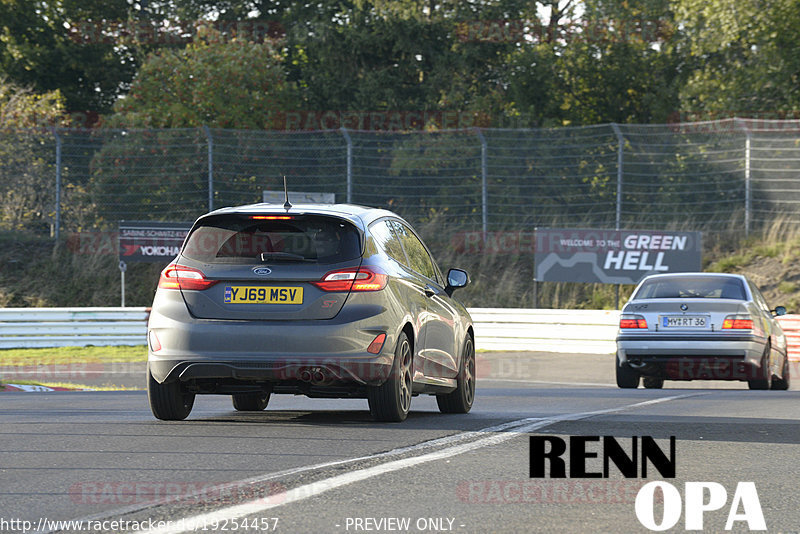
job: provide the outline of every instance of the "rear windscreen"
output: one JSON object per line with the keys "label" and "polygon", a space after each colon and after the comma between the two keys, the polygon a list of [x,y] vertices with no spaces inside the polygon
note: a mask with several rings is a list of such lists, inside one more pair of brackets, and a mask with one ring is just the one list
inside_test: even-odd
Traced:
{"label": "rear windscreen", "polygon": [[717,298],[741,300],[746,300],[744,287],[742,281],[736,278],[712,277],[679,277],[649,280],[643,283],[633,298],[640,299],[697,298]]}
{"label": "rear windscreen", "polygon": [[299,262],[332,263],[352,260],[362,255],[358,230],[349,222],[332,217],[308,216],[227,215],[203,219],[194,227],[185,244],[182,254],[191,259],[207,263],[244,263],[256,261],[267,262]]}

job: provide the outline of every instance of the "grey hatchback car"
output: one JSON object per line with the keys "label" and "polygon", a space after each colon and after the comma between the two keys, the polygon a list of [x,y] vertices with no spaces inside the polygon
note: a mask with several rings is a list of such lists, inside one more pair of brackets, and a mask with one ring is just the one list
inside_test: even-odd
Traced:
{"label": "grey hatchback car", "polygon": [[787,313],[781,305],[772,310],[757,287],[744,275],[716,273],[673,273],[651,275],[642,280],[622,310],[617,338],[616,381],[620,388],[637,388],[642,376],[645,388],[661,388],[665,380],[729,380],[747,381],[750,389],[789,389],[790,373],[785,336],[775,316]]}
{"label": "grey hatchback car", "polygon": [[390,211],[357,206],[308,204],[291,206],[260,204],[220,209],[200,217],[192,227],[177,257],[161,273],[148,324],[148,397],[153,415],[162,420],[183,420],[190,414],[196,394],[230,394],[236,411],[257,411],[265,409],[272,394],[298,394],[322,398],[366,398],[373,418],[379,421],[405,421],[414,395],[434,394],[443,413],[468,413],[475,397],[475,357],[473,324],[465,307],[451,296],[455,289],[468,285],[468,273],[452,268],[445,279],[423,242],[408,223]]}

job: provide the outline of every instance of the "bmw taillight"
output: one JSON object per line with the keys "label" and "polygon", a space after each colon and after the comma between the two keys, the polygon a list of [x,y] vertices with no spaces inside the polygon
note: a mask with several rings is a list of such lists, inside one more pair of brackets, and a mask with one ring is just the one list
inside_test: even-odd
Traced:
{"label": "bmw taillight", "polygon": [[647,323],[644,317],[640,315],[624,315],[620,317],[619,326],[620,329],[648,329]]}
{"label": "bmw taillight", "polygon": [[209,288],[220,281],[214,280],[207,279],[202,271],[189,267],[173,264],[169,264],[162,272],[159,280],[158,287],[162,289],[202,290]]}
{"label": "bmw taillight", "polygon": [[372,268],[363,266],[359,268],[354,268],[331,271],[325,274],[320,281],[310,282],[315,286],[324,291],[333,292],[346,291],[361,292],[382,290],[386,286],[388,279],[387,275]]}
{"label": "bmw taillight", "polygon": [[722,329],[752,330],[754,324],[752,318],[749,316],[740,316],[728,315],[724,320],[722,325]]}

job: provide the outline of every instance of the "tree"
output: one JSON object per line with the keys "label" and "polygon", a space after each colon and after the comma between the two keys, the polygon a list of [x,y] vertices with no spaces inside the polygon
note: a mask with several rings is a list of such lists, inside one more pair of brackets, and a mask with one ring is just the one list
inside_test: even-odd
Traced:
{"label": "tree", "polygon": [[0,4],[0,73],[15,83],[43,93],[59,89],[64,98],[66,109],[75,112],[107,112],[119,94],[123,91],[135,72],[136,59],[132,49],[112,40],[102,38],[98,30],[114,22],[126,21],[133,15],[126,0],[58,0],[51,2],[41,2],[30,0],[2,0]]}
{"label": "tree", "polygon": [[52,223],[55,210],[55,174],[53,164],[53,143],[50,128],[66,124],[64,99],[59,91],[39,94],[0,78],[0,159],[0,205],[2,212],[0,219],[0,228],[14,230],[29,228],[44,230]]}
{"label": "tree", "polygon": [[42,128],[58,126],[66,126],[68,122],[65,113],[65,101],[60,91],[56,90],[41,94],[35,93],[32,89],[23,87],[11,82],[7,78],[0,77],[0,130],[31,128]]}
{"label": "tree", "polygon": [[673,50],[669,45],[672,35],[672,20],[667,0],[639,0],[619,3],[600,0],[584,0],[578,13],[573,2],[554,2],[549,15],[520,47],[509,55],[509,81],[506,99],[514,104],[509,114],[521,117],[512,124],[535,126],[587,125],[609,122],[665,122],[671,112],[677,108],[678,83]]}
{"label": "tree", "polygon": [[695,0],[675,0],[676,22],[684,27],[680,44],[685,53],[685,61],[680,67],[687,81],[681,92],[682,109],[691,119],[693,114],[699,114],[701,118],[771,114],[771,118],[779,118],[782,114],[796,111],[800,105],[800,94],[797,90],[800,80],[800,4],[795,0],[778,0],[769,2],[724,0],[701,1]]}
{"label": "tree", "polygon": [[[98,213],[100,224],[114,224],[120,218],[144,219],[166,217],[172,219],[191,220],[206,209],[208,192],[207,133],[199,128],[207,125],[212,138],[221,142],[215,151],[217,185],[225,194],[235,190],[246,200],[257,201],[261,195],[262,169],[255,162],[263,161],[268,145],[258,138],[256,132],[251,136],[222,129],[269,129],[275,116],[287,108],[294,95],[293,85],[285,81],[280,53],[272,41],[252,42],[225,37],[212,28],[201,29],[198,38],[182,49],[162,49],[150,55],[139,70],[128,95],[117,103],[106,125],[126,130],[110,130],[103,147],[93,156],[89,189]],[[218,198],[222,202],[229,202],[229,198]],[[180,203],[180,209],[170,208]],[[155,131],[142,128],[160,128]]]}
{"label": "tree", "polygon": [[163,49],[151,54],[141,66],[127,96],[117,102],[109,126],[132,127],[177,128],[205,126],[228,128],[269,128],[274,112],[286,109],[293,96],[292,85],[286,82],[279,52],[271,41],[249,42],[236,39],[225,40],[215,29],[201,29],[198,39],[181,50]]}

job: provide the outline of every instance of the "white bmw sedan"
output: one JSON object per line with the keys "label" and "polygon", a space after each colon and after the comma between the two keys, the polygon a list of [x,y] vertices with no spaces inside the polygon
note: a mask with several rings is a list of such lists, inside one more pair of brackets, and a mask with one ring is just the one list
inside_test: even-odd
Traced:
{"label": "white bmw sedan", "polygon": [[782,305],[771,310],[758,288],[745,276],[736,274],[708,273],[652,274],[641,281],[622,310],[617,338],[616,381],[619,388],[636,388],[642,379],[645,388],[661,388],[665,380],[730,380],[747,381],[750,389],[789,389],[790,377],[785,336],[775,317],[787,313]]}

